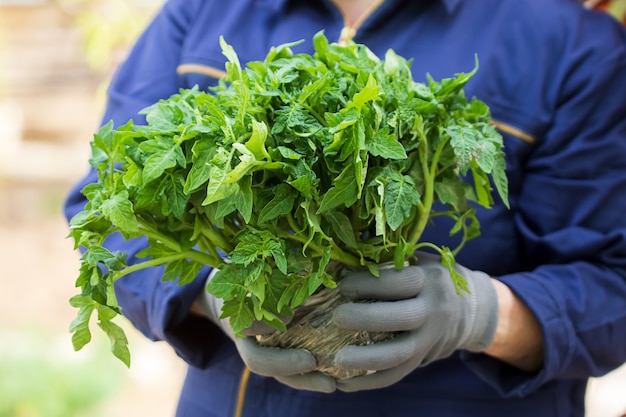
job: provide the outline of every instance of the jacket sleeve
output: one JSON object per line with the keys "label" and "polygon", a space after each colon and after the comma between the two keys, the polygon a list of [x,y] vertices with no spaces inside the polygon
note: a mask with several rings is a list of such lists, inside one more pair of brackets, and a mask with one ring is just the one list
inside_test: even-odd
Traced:
{"label": "jacket sleeve", "polygon": [[[137,113],[144,108],[179,91],[179,85],[176,69],[186,30],[193,22],[196,10],[202,2],[195,0],[168,0],[134,46],[126,60],[118,69],[108,90],[108,102],[103,118],[103,124],[112,120],[117,127],[132,119],[137,123],[145,124],[145,118]],[[191,304],[199,293],[204,290],[204,283],[210,268],[204,268],[193,283],[181,286],[174,282],[161,282],[162,268],[147,268],[119,279],[115,284],[115,292],[123,314],[139,330],[150,339],[167,341],[183,359],[194,366],[205,366],[215,348],[226,340],[222,333],[207,320],[188,314]],[[71,190],[64,207],[65,215],[69,219],[83,209],[86,201],[80,190],[86,185],[97,180],[96,174],[93,168],[86,177]],[[109,249],[126,252],[128,256],[127,263],[132,264],[135,256],[148,242],[144,239],[126,241],[119,235],[112,235],[105,244]]]}
{"label": "jacket sleeve", "polygon": [[532,263],[530,271],[498,277],[524,301],[539,320],[543,332],[545,363],[543,369],[535,374],[524,373],[485,355],[461,353],[467,365],[504,395],[522,396],[555,379],[583,379],[604,374],[626,362],[626,35],[616,27],[611,45],[593,45],[578,51],[578,55],[570,66],[561,70],[562,85],[551,128],[526,161],[523,187],[516,201],[515,214],[516,228],[523,244],[524,257]]}

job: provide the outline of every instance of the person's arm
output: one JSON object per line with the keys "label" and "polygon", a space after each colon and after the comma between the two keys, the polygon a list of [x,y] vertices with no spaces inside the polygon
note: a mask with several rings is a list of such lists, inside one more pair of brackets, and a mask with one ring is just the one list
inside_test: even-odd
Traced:
{"label": "person's arm", "polygon": [[[117,128],[132,119],[139,124],[146,122],[144,116],[137,113],[142,109],[179,91],[179,78],[176,72],[185,36],[203,2],[194,0],[169,0],[140,37],[123,63],[118,69],[109,87],[107,105],[102,120],[103,125],[111,120]],[[153,340],[166,340],[184,360],[196,366],[206,366],[215,347],[228,340],[220,330],[203,317],[190,316],[188,312],[193,302],[204,289],[204,282],[211,268],[204,268],[200,273],[197,280],[181,287],[175,282],[162,282],[163,268],[148,268],[124,277],[115,283],[116,296],[123,313],[144,335]],[[86,200],[80,191],[84,186],[97,180],[95,171],[91,170],[87,176],[70,191],[64,207],[65,216],[69,219],[84,208]],[[125,240],[119,235],[112,235],[105,244],[109,249],[123,251],[128,254],[127,262],[132,263],[137,253],[147,246],[146,239]]]}
{"label": "person's arm", "polygon": [[543,338],[540,325],[537,319],[524,303],[513,293],[509,287],[494,278],[493,282],[498,297],[499,313],[498,323],[493,341],[484,351],[485,354],[498,359],[524,371],[531,372],[537,372],[543,365]]}
{"label": "person's arm", "polygon": [[581,57],[558,73],[560,92],[551,127],[536,145],[526,164],[524,185],[516,199],[516,228],[524,244],[524,257],[529,260],[528,271],[497,277],[513,294],[514,304],[522,303],[522,317],[529,313],[536,318],[541,333],[543,365],[536,369],[532,365],[537,356],[537,328],[531,325],[530,330],[520,324],[525,320],[514,314],[505,322],[520,326],[519,331],[504,331],[483,354],[463,352],[462,357],[469,367],[505,396],[523,396],[554,379],[583,379],[604,374],[626,362],[626,216],[626,121],[626,76],[626,33],[603,16],[597,14],[585,22],[584,32],[597,34],[584,48],[564,55]]}
{"label": "person's arm", "polygon": [[[609,372],[626,361],[626,201],[626,103],[623,99],[626,83],[626,34],[604,16],[594,15],[584,33],[604,33],[589,44],[573,46],[578,59],[564,61],[553,81],[559,88],[551,125],[524,162],[524,181],[511,203],[521,253],[514,255],[524,260],[525,271],[489,278],[482,272],[459,267],[459,271],[475,288],[460,302],[447,297],[454,292],[447,284],[449,277],[445,270],[430,263],[419,262],[412,270],[399,274],[385,274],[384,280],[348,279],[346,296],[359,299],[365,294],[378,302],[345,304],[335,310],[335,320],[340,327],[379,331],[404,330],[404,334],[380,345],[350,346],[337,353],[337,364],[347,369],[374,369],[376,373],[339,383],[339,389],[350,391],[381,388],[397,382],[416,368],[447,357],[457,350],[465,364],[504,397],[518,397],[530,394],[545,384],[558,379],[584,379]],[[391,287],[398,288],[395,298],[386,298]],[[407,290],[416,281],[418,286],[411,291]],[[496,323],[491,334],[491,324],[494,317]]]}

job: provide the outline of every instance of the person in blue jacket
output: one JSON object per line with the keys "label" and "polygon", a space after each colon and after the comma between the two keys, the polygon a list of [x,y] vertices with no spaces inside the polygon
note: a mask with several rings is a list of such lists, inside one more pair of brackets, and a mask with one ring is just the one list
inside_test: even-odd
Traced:
{"label": "person in blue jacket", "polygon": [[[337,354],[336,363],[340,368],[376,370],[367,375],[339,381],[315,371],[315,359],[305,350],[260,347],[252,338],[235,338],[227,321],[218,319],[220,302],[204,291],[211,270],[205,268],[191,285],[161,282],[162,269],[152,267],[116,281],[116,292],[123,314],[150,339],[166,341],[189,366],[176,415],[182,417],[266,416],[271,417],[345,416],[510,417],[583,417],[587,378],[602,375],[626,362],[626,30],[606,14],[585,9],[575,0],[331,0],[168,0],[142,35],[111,82],[103,124],[112,119],[117,127],[132,119],[141,124],[140,110],[185,88],[214,86],[223,74],[225,60],[217,40],[222,34],[243,62],[263,59],[271,46],[304,39],[293,51],[312,53],[312,35],[323,29],[330,41],[364,43],[381,57],[389,47],[411,60],[415,80],[439,79],[473,69],[475,54],[480,58],[480,69],[464,90],[490,105],[494,123],[504,136],[511,210],[498,201],[492,210],[478,210],[482,236],[469,242],[457,257],[459,271],[470,284],[471,296],[457,297],[435,255],[422,254],[424,261],[400,271],[385,271],[378,280],[362,276],[347,276],[340,287],[347,296],[378,300],[369,304],[347,303],[334,310],[336,324],[350,329],[403,330],[403,336],[375,345],[346,347]],[[82,209],[86,202],[79,189],[96,178],[92,171],[72,191],[65,206],[68,218]],[[128,242],[117,236],[109,240],[108,247],[135,255],[146,244],[142,239]],[[435,221],[423,238],[443,246],[452,239]]]}

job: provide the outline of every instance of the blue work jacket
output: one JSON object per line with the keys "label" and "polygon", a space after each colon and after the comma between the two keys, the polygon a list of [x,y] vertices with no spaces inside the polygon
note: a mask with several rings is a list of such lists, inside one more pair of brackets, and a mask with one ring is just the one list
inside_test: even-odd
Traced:
{"label": "blue work jacket", "polygon": [[[340,10],[329,0],[169,0],[163,7],[120,67],[111,84],[103,123],[112,120],[119,126],[131,119],[143,122],[137,111],[184,88],[212,86],[223,73],[225,60],[217,39],[221,35],[236,49],[241,62],[263,59],[271,46],[304,39],[294,52],[312,52],[312,36],[322,28],[330,40],[350,39],[367,45],[381,58],[389,47],[412,61],[414,79],[424,82],[427,72],[437,79],[472,70],[476,54],[481,68],[466,88],[466,95],[478,97],[491,107],[493,121],[504,135],[510,191],[510,211],[499,202],[491,210],[479,210],[482,235],[465,246],[456,260],[469,268],[485,271],[505,283],[525,302],[541,324],[546,362],[538,373],[525,373],[485,355],[462,352],[417,370],[392,387],[373,391],[326,394],[294,390],[270,378],[248,374],[231,342],[208,321],[187,315],[191,304],[203,288],[208,269],[201,272],[196,281],[186,286],[160,282],[162,269],[154,268],[124,277],[116,283],[117,297],[126,317],[150,339],[166,341],[190,365],[178,405],[178,417],[266,416],[271,417],[419,416],[428,417],[574,417],[583,416],[587,377],[601,375],[626,362],[626,30],[603,13],[585,10],[575,0],[386,0],[349,28]],[[69,218],[86,204],[78,190],[95,178],[92,171],[70,194],[65,210]],[[446,224],[435,222],[427,230],[424,240],[453,246]],[[146,244],[142,239],[129,242],[113,236],[108,246],[134,254]]]}

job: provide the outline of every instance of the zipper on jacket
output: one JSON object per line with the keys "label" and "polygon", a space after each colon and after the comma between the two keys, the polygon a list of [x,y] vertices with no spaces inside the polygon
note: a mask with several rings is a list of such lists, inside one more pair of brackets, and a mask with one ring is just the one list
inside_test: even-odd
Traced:
{"label": "zipper on jacket", "polygon": [[235,410],[234,417],[242,417],[247,387],[250,375],[250,371],[245,365],[241,375],[240,381],[237,398],[237,401]]}
{"label": "zipper on jacket", "polygon": [[362,24],[368,17],[372,15],[375,10],[385,1],[383,0],[376,0],[369,6],[352,22],[349,21],[348,17],[345,13],[337,4],[336,0],[331,0],[343,16],[344,20],[344,26],[341,32],[338,42],[340,45],[344,45],[351,41],[355,36],[358,30]]}

